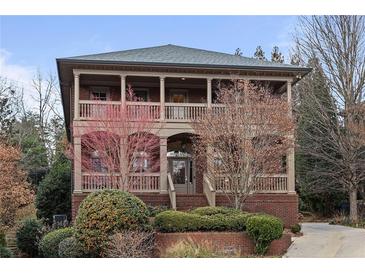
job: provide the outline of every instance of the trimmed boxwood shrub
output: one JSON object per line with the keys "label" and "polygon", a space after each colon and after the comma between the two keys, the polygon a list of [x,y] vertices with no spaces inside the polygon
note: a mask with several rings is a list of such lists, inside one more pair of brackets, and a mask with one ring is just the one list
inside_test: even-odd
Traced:
{"label": "trimmed boxwood shrub", "polygon": [[60,242],[67,238],[71,237],[73,234],[73,228],[69,227],[65,228],[61,228],[50,232],[44,236],[40,242],[39,247],[40,252],[43,257],[50,258],[57,258],[58,256],[58,251]]}
{"label": "trimmed boxwood shrub", "polygon": [[4,246],[0,245],[0,258],[12,258],[13,256],[13,254],[10,249]]}
{"label": "trimmed boxwood shrub", "polygon": [[168,210],[157,214],[155,218],[154,225],[160,232],[176,232],[195,231],[202,230],[207,224],[207,219],[205,216],[201,216],[197,214],[190,213],[178,211]]}
{"label": "trimmed boxwood shrub", "polygon": [[246,227],[246,222],[249,217],[253,215],[248,213],[240,213],[236,212],[228,214],[223,214],[219,213],[212,215],[201,215],[193,213],[184,212],[176,211],[169,210],[161,213],[156,216],[154,225],[158,231],[163,232],[177,232],[200,231],[244,231]]}
{"label": "trimmed boxwood shrub", "polygon": [[208,215],[225,214],[230,214],[245,213],[238,209],[223,207],[219,207],[205,206],[207,207],[202,207],[196,208],[190,211],[192,213],[200,215]]}
{"label": "trimmed boxwood shrub", "polygon": [[58,251],[58,257],[61,258],[81,258],[85,257],[82,247],[78,240],[74,237],[68,237],[60,242],[59,244]]}
{"label": "trimmed boxwood shrub", "polygon": [[37,257],[38,255],[38,244],[42,236],[42,224],[39,220],[35,219],[26,219],[22,224],[20,228],[17,230],[16,235],[16,243],[19,250],[24,253],[31,257]]}
{"label": "trimmed boxwood shrub", "polygon": [[254,240],[256,253],[263,256],[266,252],[269,246],[272,241],[278,239],[282,236],[283,232],[283,224],[281,220],[273,216],[267,215],[255,215],[257,216],[252,216],[248,218],[246,224],[247,232],[251,239]]}
{"label": "trimmed boxwood shrub", "polygon": [[137,197],[129,193],[116,190],[105,190],[90,194],[82,202],[78,211],[75,224],[75,236],[89,256],[103,256],[106,248],[108,244],[109,236],[122,230],[127,229],[142,229],[148,227],[148,220],[149,212],[145,204]]}

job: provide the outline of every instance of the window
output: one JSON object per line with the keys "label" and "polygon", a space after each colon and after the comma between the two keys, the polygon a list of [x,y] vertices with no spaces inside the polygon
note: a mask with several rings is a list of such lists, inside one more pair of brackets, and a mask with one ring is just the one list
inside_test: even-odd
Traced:
{"label": "window", "polygon": [[96,100],[105,101],[109,100],[109,98],[110,92],[108,87],[91,87],[90,90],[90,94],[91,100]]}
{"label": "window", "polygon": [[149,90],[145,88],[134,88],[133,90],[134,94],[138,101],[140,101],[147,102],[149,98]]}

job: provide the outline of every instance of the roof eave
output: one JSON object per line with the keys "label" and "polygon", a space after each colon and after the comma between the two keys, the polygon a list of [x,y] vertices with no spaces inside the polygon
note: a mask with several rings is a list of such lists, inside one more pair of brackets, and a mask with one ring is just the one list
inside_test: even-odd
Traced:
{"label": "roof eave", "polygon": [[273,71],[303,72],[303,76],[310,72],[312,68],[300,67],[286,67],[264,66],[248,66],[226,65],[217,65],[195,64],[169,63],[147,62],[133,62],[113,61],[101,60],[103,61],[95,60],[79,60],[63,58],[56,59],[58,64],[60,62],[75,64],[80,63],[78,64],[83,64],[116,65],[144,66],[144,65],[164,67],[171,67],[194,68],[205,68],[210,69],[215,68],[220,69],[221,68],[227,69],[250,70]]}

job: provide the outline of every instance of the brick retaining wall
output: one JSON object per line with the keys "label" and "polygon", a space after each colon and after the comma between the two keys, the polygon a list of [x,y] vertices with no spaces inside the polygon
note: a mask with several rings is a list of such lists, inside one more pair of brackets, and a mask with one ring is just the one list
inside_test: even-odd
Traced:
{"label": "brick retaining wall", "polygon": [[[214,250],[228,254],[238,254],[241,256],[247,256],[254,255],[254,244],[247,234],[244,232],[189,232],[187,233],[156,233],[156,242],[157,256],[164,256],[167,249],[184,240],[190,240],[198,244],[211,246]],[[291,234],[284,234],[281,238],[272,242],[267,252],[266,256],[280,256],[284,254],[291,244]]]}
{"label": "brick retaining wall", "polygon": [[[298,222],[298,196],[295,194],[254,194],[247,199],[246,201],[244,210],[251,212],[260,212],[270,214],[278,217],[283,220],[285,227],[289,228],[290,227]],[[133,193],[142,199],[147,205],[157,206],[161,205],[166,206],[170,205],[168,194],[159,194],[137,193]],[[74,220],[81,202],[87,195],[86,193],[72,194],[72,220]],[[226,206],[230,204],[226,195],[221,194],[217,194],[216,199],[216,205]]]}

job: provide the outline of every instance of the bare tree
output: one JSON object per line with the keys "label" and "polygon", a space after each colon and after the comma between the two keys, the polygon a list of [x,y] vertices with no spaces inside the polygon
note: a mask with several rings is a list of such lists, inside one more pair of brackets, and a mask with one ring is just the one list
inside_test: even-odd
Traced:
{"label": "bare tree", "polygon": [[[361,181],[365,179],[364,140],[360,132],[364,117],[359,114],[359,105],[363,104],[365,92],[365,18],[361,16],[314,16],[310,17],[301,17],[296,40],[301,55],[306,59],[317,58],[323,69],[326,81],[331,91],[333,102],[330,106],[334,111],[330,110],[328,105],[320,104],[314,95],[312,101],[313,111],[318,111],[321,118],[313,122],[317,131],[326,132],[328,144],[334,153],[326,153],[323,149],[319,150],[316,146],[308,146],[305,152],[323,161],[327,161],[336,166],[336,170],[327,170],[334,180],[332,185],[326,187],[332,187],[336,184],[348,192],[350,204],[350,219],[354,222],[358,221],[357,204],[357,195]],[[313,142],[316,142],[315,135],[308,132],[308,138],[313,137]]]}
{"label": "bare tree", "polygon": [[54,139],[57,134],[52,131],[52,125],[56,119],[62,122],[63,118],[59,112],[60,100],[61,96],[59,91],[57,88],[57,81],[55,76],[51,74],[45,79],[42,74],[39,70],[36,75],[32,81],[32,87],[34,91],[32,98],[36,103],[35,113],[37,117],[39,130],[41,138],[43,142],[47,149],[48,156],[50,159],[53,155],[55,147],[54,146]]}
{"label": "bare tree", "polygon": [[14,124],[16,120],[20,110],[21,90],[12,83],[6,78],[0,76],[0,137],[4,138],[8,138],[12,133]]}
{"label": "bare tree", "polygon": [[289,148],[293,146],[293,133],[294,125],[289,112],[289,107],[285,98],[272,95],[268,89],[256,86],[246,81],[235,80],[229,85],[220,87],[217,102],[221,107],[214,108],[196,122],[191,124],[198,136],[194,142],[194,149],[195,155],[206,159],[207,167],[202,166],[211,182],[215,182],[216,188],[224,192],[235,208],[242,208],[246,198],[257,189],[258,183],[261,176],[280,172],[283,167],[283,158]]}

